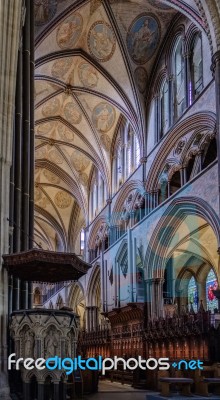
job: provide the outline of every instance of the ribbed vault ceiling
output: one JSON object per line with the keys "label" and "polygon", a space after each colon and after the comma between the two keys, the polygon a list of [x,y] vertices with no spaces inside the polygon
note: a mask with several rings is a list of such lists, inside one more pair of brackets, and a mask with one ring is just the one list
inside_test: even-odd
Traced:
{"label": "ribbed vault ceiling", "polygon": [[[111,166],[113,143],[122,119],[129,122],[138,136],[143,150],[145,139],[145,103],[152,74],[170,26],[176,17],[179,7],[172,8],[165,2],[146,0],[115,1],[111,0],[72,1],[54,0],[41,1],[35,0],[36,39],[35,102],[36,139],[35,202],[35,240],[45,248],[56,248],[74,251],[74,243],[81,229],[88,219],[87,212],[91,177],[95,167],[100,171],[106,184],[108,195],[111,196]],[[188,3],[189,12],[198,16],[197,12]]]}

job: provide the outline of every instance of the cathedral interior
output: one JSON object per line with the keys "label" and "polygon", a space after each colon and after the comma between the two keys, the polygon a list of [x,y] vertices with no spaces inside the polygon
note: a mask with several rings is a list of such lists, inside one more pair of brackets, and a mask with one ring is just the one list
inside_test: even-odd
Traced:
{"label": "cathedral interior", "polygon": [[[204,395],[220,392],[220,115],[220,0],[0,0],[0,23],[2,35],[0,41],[0,152],[0,253],[0,399],[63,400],[75,398],[71,390],[76,388],[77,377],[68,378],[62,371],[8,370],[8,355],[15,352],[18,357],[74,357],[79,354],[85,358],[101,356],[131,358],[168,357],[171,361],[200,359],[205,365],[202,377],[193,371],[126,371],[120,368],[106,376],[110,380],[129,384],[136,388],[161,392],[161,378],[178,379],[187,378],[192,380],[192,393]],[[96,391],[98,376],[83,373],[84,391]]]}

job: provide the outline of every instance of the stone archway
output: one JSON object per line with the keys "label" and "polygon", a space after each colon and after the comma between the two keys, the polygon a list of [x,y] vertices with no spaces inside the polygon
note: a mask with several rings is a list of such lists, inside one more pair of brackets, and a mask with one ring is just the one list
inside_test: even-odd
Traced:
{"label": "stone archway", "polygon": [[[164,301],[163,297],[165,269],[169,261],[172,259],[173,280],[176,280],[180,275],[183,268],[190,267],[196,274],[202,265],[208,265],[218,271],[218,252],[220,235],[219,224],[219,219],[213,209],[209,206],[203,200],[194,198],[180,198],[174,200],[162,216],[155,229],[151,237],[146,254],[145,261],[145,276],[148,307],[148,312],[150,317],[154,316],[158,317],[164,315]],[[206,245],[208,240],[209,246]]]}

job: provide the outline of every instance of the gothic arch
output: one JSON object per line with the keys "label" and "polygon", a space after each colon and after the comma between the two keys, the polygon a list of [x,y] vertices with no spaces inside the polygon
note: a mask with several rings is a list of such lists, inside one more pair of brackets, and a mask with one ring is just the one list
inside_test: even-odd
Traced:
{"label": "gothic arch", "polygon": [[171,134],[167,137],[165,139],[163,143],[156,156],[155,160],[152,164],[147,176],[147,184],[146,188],[149,192],[155,189],[158,185],[158,181],[159,177],[162,172],[167,160],[167,158],[172,150],[174,153],[175,148],[177,148],[179,140],[183,137],[190,132],[194,132],[198,133],[209,130],[214,132],[216,128],[216,118],[214,113],[208,112],[201,112],[193,115],[187,118],[175,126],[174,127]]}
{"label": "gothic arch", "polygon": [[[100,267],[99,265],[95,265],[94,267],[88,283],[87,290],[87,298],[88,306],[98,306],[100,305],[96,303],[99,303],[100,299],[97,298],[97,296],[101,297],[100,288],[101,282]],[[98,291],[98,295],[97,293]]]}
{"label": "gothic arch", "polygon": [[192,215],[199,216],[205,220],[212,228],[216,236],[218,248],[220,244],[220,223],[219,218],[213,209],[204,200],[194,197],[181,197],[173,200],[162,216],[153,233],[149,242],[145,258],[144,267],[145,265],[145,279],[158,278],[164,277],[163,276],[167,260],[167,255],[169,243],[176,231],[187,215]]}
{"label": "gothic arch", "polygon": [[122,190],[121,191],[113,208],[112,212],[111,221],[111,225],[117,225],[117,221],[120,220],[122,213],[123,213],[124,205],[130,194],[131,195],[132,194],[131,206],[131,210],[134,203],[134,199],[136,199],[138,194],[144,194],[144,190],[143,185],[140,181],[136,180],[131,180],[124,185]]}

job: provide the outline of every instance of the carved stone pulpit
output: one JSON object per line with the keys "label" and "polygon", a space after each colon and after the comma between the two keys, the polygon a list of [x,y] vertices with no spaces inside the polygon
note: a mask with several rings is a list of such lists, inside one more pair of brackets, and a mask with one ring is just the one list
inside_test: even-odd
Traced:
{"label": "carved stone pulpit", "polygon": [[[32,358],[35,360],[41,357],[45,359],[57,356],[63,358],[68,357],[73,359],[76,355],[76,348],[79,330],[79,317],[73,312],[62,310],[32,309],[34,310],[17,311],[12,313],[10,327],[10,331],[14,346],[14,352],[16,355],[16,359],[21,358]],[[45,383],[50,378],[54,398],[61,399],[61,397],[55,396],[55,393],[61,393],[60,385],[65,393],[67,378],[63,370],[55,370],[51,371],[47,369],[39,370],[35,368],[31,370],[26,370],[21,363],[20,367],[22,380],[24,384],[24,399],[29,399],[30,392],[30,388],[34,379],[39,388],[37,389],[38,395],[42,392],[42,400],[44,397],[44,387],[49,386]],[[56,385],[60,386],[58,390]]]}

